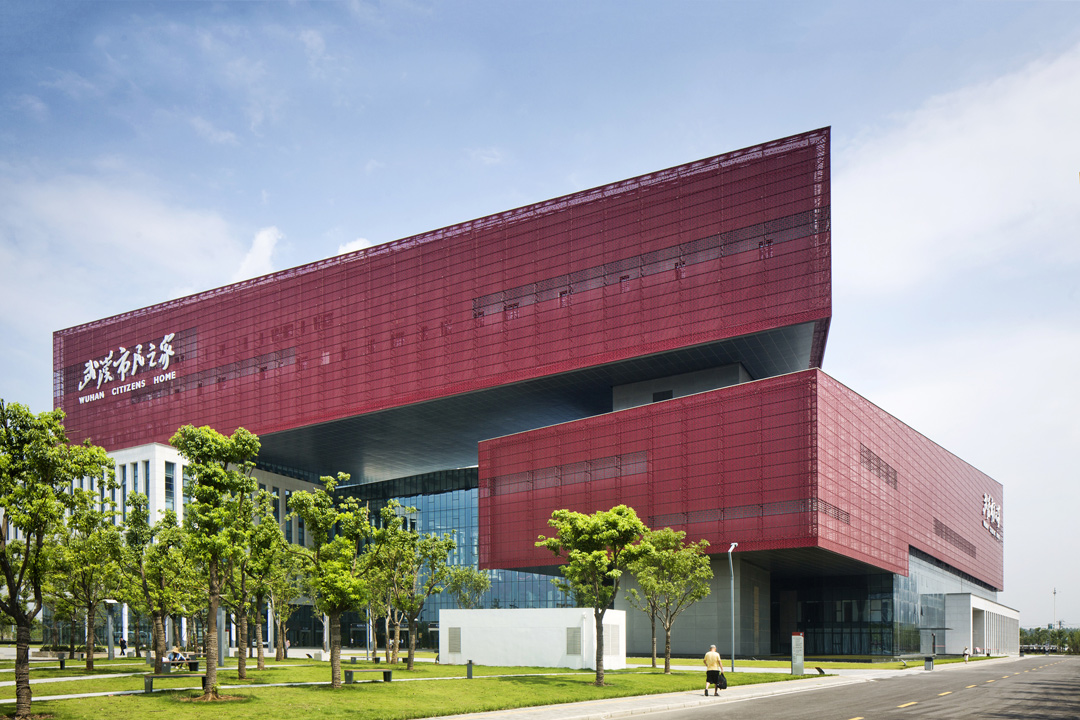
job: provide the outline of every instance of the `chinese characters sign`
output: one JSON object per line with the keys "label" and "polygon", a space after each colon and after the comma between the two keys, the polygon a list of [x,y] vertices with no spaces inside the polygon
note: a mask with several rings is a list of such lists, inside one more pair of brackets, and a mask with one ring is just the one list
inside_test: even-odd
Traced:
{"label": "chinese characters sign", "polygon": [[115,395],[146,386],[145,378],[135,376],[145,374],[156,369],[159,374],[154,378],[154,382],[175,378],[175,372],[167,372],[175,352],[171,345],[176,333],[168,333],[159,341],[136,345],[131,349],[121,346],[99,359],[86,360],[83,370],[83,376],[77,390],[81,392],[89,386],[91,390],[90,394],[80,397],[80,404],[104,398],[103,387],[118,380],[121,385],[112,388],[111,393]]}
{"label": "chinese characters sign", "polygon": [[982,525],[994,536],[1001,539],[1000,529],[1001,527],[1001,506],[997,504],[989,493],[984,493],[983,500],[983,508],[982,512],[983,516]]}

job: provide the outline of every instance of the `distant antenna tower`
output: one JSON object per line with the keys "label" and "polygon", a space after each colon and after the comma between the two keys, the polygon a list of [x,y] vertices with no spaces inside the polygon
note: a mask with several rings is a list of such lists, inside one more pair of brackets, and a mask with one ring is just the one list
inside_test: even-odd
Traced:
{"label": "distant antenna tower", "polygon": [[1053,627],[1057,628],[1058,626],[1056,615],[1056,586],[1053,590],[1053,621],[1054,619]]}

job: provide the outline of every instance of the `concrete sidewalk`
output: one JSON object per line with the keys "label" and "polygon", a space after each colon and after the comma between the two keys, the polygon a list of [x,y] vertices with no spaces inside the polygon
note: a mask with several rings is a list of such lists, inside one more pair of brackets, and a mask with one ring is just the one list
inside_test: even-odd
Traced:
{"label": "concrete sidewalk", "polygon": [[600,720],[687,708],[747,701],[758,698],[818,690],[869,681],[874,678],[834,676],[820,677],[772,683],[732,687],[721,692],[719,696],[703,696],[704,689],[675,693],[617,698],[559,705],[539,706],[464,715],[444,716],[436,720]]}

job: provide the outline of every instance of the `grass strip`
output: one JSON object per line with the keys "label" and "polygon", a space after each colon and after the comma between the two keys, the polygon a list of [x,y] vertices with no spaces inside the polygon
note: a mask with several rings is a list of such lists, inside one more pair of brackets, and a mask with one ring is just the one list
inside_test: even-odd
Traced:
{"label": "grass strip", "polygon": [[[216,703],[211,707],[190,700],[200,693],[191,691],[34,702],[33,711],[36,715],[48,715],[57,720],[98,720],[102,717],[129,717],[168,714],[169,720],[194,720],[212,712],[215,720],[253,720],[269,717],[303,716],[347,720],[398,720],[611,698],[685,691],[699,692],[704,683],[701,672],[690,672],[610,671],[606,674],[607,684],[601,688],[593,686],[594,674],[568,671],[557,675],[520,675],[495,677],[475,675],[473,680],[453,679],[436,682],[368,683],[346,686],[336,691],[326,686],[280,687],[256,687],[221,691],[240,698],[235,701]],[[734,685],[791,680],[790,675],[741,673],[728,679]],[[490,672],[520,672],[522,668],[483,668]],[[38,694],[47,686],[49,693],[67,683],[37,687]],[[3,709],[9,717],[15,712],[12,705]]]}

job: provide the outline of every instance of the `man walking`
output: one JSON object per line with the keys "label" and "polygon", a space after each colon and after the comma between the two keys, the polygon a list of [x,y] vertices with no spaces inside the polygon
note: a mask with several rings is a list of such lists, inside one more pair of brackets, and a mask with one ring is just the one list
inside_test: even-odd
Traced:
{"label": "man walking", "polygon": [[711,645],[709,650],[705,655],[703,661],[706,667],[706,679],[705,696],[709,695],[708,690],[711,683],[714,687],[714,696],[718,696],[720,687],[722,671],[722,660],[720,656],[716,651],[716,645]]}

